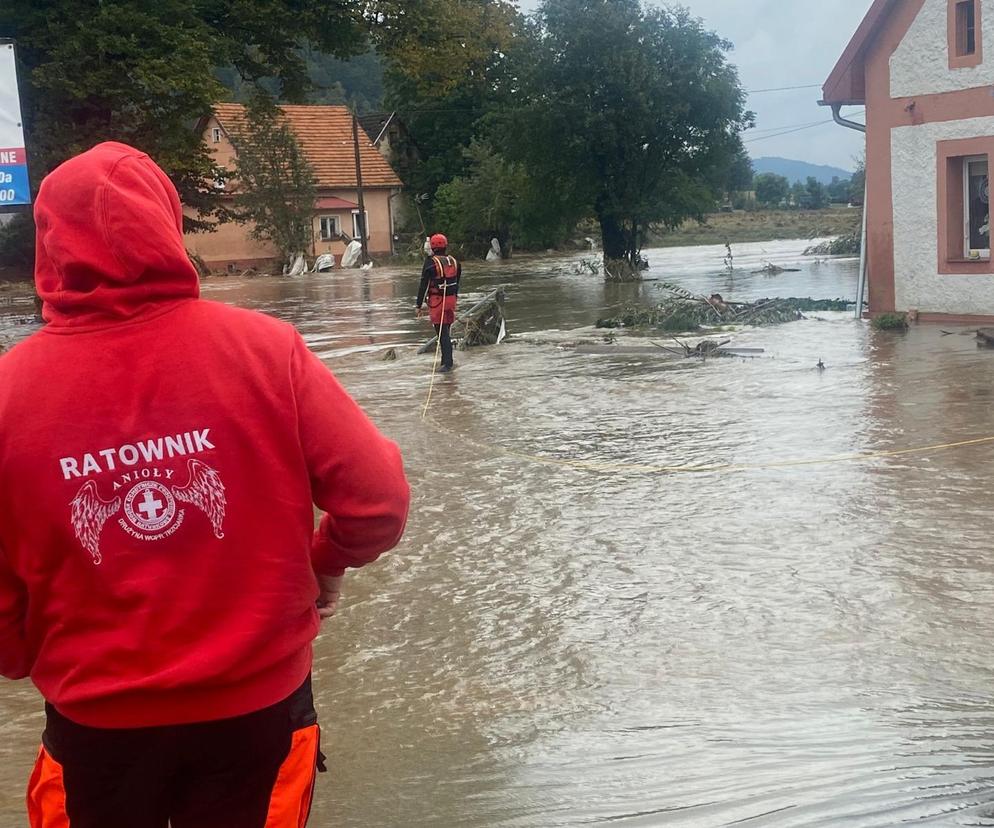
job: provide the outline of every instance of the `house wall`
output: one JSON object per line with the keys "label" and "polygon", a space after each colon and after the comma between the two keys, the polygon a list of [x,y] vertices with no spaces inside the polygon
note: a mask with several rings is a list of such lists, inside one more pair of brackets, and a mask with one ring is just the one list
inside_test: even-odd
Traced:
{"label": "house wall", "polygon": [[[241,270],[250,267],[269,267],[276,262],[277,255],[273,246],[255,241],[250,236],[251,226],[231,223],[221,225],[212,233],[187,234],[185,238],[187,249],[202,258],[210,267],[217,269]],[[372,257],[390,256],[393,251],[392,236],[393,226],[390,213],[389,196],[395,190],[379,189],[368,189],[363,192],[369,223],[369,252]],[[323,253],[331,253],[340,259],[347,246],[341,241],[323,242],[320,238],[320,215],[339,215],[343,232],[352,235],[352,210],[317,211],[314,220],[312,247],[308,252],[312,258]],[[214,152],[218,165],[231,169],[234,165],[235,149],[222,129],[220,143],[213,143],[213,128],[220,126],[215,117],[210,117],[204,131],[204,142]],[[337,197],[357,204],[358,195],[355,189],[319,190],[319,197]]]}
{"label": "house wall", "polygon": [[940,273],[940,210],[943,202],[938,191],[939,142],[994,137],[994,99],[985,73],[994,69],[994,32],[987,31],[994,18],[994,0],[981,0],[981,47],[989,55],[979,67],[950,69],[948,14],[951,0],[904,0],[894,6],[888,22],[866,53],[867,152],[869,304],[871,313],[918,310],[922,318],[994,317],[994,264],[983,262],[944,263]]}
{"label": "house wall", "polygon": [[895,305],[898,310],[919,309],[927,313],[938,312],[959,315],[979,314],[994,315],[994,273],[939,274],[939,193],[937,189],[938,142],[994,135],[994,116],[895,128],[891,132],[894,219],[893,241],[894,245]]}
{"label": "house wall", "polygon": [[[905,37],[891,58],[891,97],[896,98],[927,94],[938,94],[994,84],[994,60],[986,59],[978,66],[950,70],[949,59],[949,0],[926,0]],[[980,41],[986,54],[994,47],[994,0],[980,0]]]}
{"label": "house wall", "polygon": [[[366,189],[364,193],[364,200],[369,222],[369,254],[374,257],[391,255],[393,251],[392,238],[392,230],[393,226],[390,211],[389,197],[394,190],[378,189]],[[329,252],[339,257],[344,253],[346,245],[341,242],[321,242],[320,237],[320,215],[336,215],[340,217],[342,232],[352,235],[352,210],[319,210],[315,217],[313,234],[314,244],[311,252],[314,256]],[[358,198],[357,190],[321,190],[319,197],[337,197],[357,204]]]}

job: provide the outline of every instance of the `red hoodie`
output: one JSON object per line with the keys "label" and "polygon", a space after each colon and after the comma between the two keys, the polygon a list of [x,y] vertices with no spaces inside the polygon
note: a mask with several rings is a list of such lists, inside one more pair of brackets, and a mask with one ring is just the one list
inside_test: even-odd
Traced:
{"label": "red hoodie", "polygon": [[[44,181],[36,202],[37,242],[36,282],[47,326],[0,358],[0,673],[15,679],[29,675],[46,699],[71,720],[96,727],[136,727],[213,720],[258,710],[291,695],[311,669],[311,643],[318,630],[316,572],[330,574],[366,564],[399,542],[410,496],[397,447],[382,436],[290,325],[262,315],[199,299],[198,277],[183,248],[181,206],[171,182],[147,156],[123,144],[105,143],[61,166]],[[314,502],[327,513],[313,538]]]}

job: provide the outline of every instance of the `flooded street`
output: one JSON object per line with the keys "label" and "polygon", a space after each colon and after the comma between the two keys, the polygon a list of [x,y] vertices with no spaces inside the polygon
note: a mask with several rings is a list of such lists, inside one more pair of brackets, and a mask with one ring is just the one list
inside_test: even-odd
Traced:
{"label": "flooded street", "polygon": [[[910,453],[886,454],[994,436],[993,352],[978,349],[972,336],[924,325],[904,334],[875,333],[846,313],[819,313],[801,322],[725,335],[739,346],[766,349],[757,358],[671,362],[647,356],[581,354],[561,344],[602,338],[592,323],[629,303],[657,301],[659,282],[620,287],[574,271],[584,255],[516,260],[508,266],[466,265],[463,309],[497,285],[507,285],[510,342],[456,355],[458,370],[436,383],[429,420],[421,422],[432,358],[414,355],[428,328],[413,315],[418,266],[281,279],[214,279],[205,286],[206,297],[268,312],[293,322],[404,454],[415,497],[408,532],[398,550],[348,580],[344,606],[316,645],[315,686],[330,772],[319,780],[312,824],[318,828],[632,826],[892,826],[909,822],[942,826],[994,826],[994,498],[988,488],[994,443]],[[737,301],[773,296],[855,298],[857,262],[803,259],[804,241],[736,246],[734,273],[723,272],[724,248],[651,250],[651,277]],[[0,826],[24,826],[23,791],[43,723],[40,701],[27,683],[0,685]],[[17,323],[32,310],[29,293],[0,292],[0,338],[16,339],[32,328]],[[773,277],[752,273],[768,261],[802,270]],[[666,472],[680,466],[726,466],[710,472]]]}

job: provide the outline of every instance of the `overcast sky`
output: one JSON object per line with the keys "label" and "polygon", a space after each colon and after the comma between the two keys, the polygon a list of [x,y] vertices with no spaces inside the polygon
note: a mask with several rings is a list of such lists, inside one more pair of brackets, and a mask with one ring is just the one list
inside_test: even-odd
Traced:
{"label": "overcast sky", "polygon": [[[749,95],[749,108],[757,114],[756,129],[744,136],[752,157],[779,156],[852,169],[854,156],[863,151],[862,135],[830,123],[780,136],[776,132],[831,119],[831,110],[817,106],[820,89],[871,4],[871,0],[703,0],[683,0],[679,3],[706,21],[707,26],[736,45],[729,58],[738,66],[744,88],[751,90],[818,84],[817,88]],[[539,4],[539,0],[519,0],[523,11],[533,11]],[[861,110],[849,110],[854,119]]]}

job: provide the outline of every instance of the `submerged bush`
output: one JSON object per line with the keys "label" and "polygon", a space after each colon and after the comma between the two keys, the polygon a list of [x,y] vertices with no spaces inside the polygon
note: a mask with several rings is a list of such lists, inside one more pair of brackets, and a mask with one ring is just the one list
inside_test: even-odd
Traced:
{"label": "submerged bush", "polygon": [[906,315],[902,313],[884,313],[873,318],[871,324],[874,330],[883,331],[902,331],[907,330],[909,326]]}

